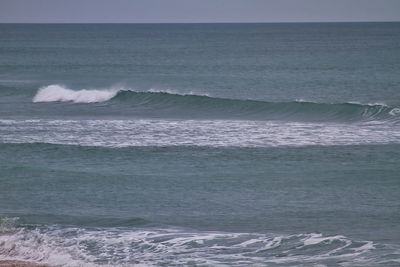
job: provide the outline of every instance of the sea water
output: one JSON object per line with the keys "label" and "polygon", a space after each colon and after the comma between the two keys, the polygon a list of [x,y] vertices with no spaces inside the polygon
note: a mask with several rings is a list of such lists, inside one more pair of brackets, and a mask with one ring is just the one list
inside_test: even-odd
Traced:
{"label": "sea water", "polygon": [[400,259],[400,23],[290,23],[280,24],[0,24],[0,259],[11,259],[65,266],[131,266],[399,266]]}

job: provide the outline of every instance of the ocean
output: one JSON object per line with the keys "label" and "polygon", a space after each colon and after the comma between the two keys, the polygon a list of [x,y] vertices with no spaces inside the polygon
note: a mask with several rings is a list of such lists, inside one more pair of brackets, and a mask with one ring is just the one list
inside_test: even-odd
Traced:
{"label": "ocean", "polygon": [[400,23],[297,23],[251,24],[0,24],[0,260],[18,260],[55,266],[400,266]]}

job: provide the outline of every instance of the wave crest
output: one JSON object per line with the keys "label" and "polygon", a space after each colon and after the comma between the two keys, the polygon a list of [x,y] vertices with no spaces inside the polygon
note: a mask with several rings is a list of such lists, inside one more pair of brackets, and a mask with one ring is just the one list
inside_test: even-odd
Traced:
{"label": "wave crest", "polygon": [[41,102],[63,102],[86,103],[93,103],[104,102],[109,100],[116,96],[119,90],[88,90],[84,89],[76,91],[72,90],[60,85],[50,85],[45,87],[40,88],[36,95],[34,96],[33,101],[34,103]]}
{"label": "wave crest", "polygon": [[130,89],[118,88],[99,90],[95,89],[91,90],[84,89],[75,91],[60,85],[51,85],[40,88],[32,102],[59,102],[90,103],[109,102],[117,107],[116,111],[110,107],[107,112],[146,118],[161,118],[210,119],[271,120],[298,121],[310,121],[314,122],[329,121],[349,122],[364,121],[399,121],[400,113],[399,108],[380,104],[342,103],[317,103],[300,100],[289,102],[271,102],[256,100],[251,100],[220,98],[190,93],[184,94],[169,90],[161,90],[135,91]]}

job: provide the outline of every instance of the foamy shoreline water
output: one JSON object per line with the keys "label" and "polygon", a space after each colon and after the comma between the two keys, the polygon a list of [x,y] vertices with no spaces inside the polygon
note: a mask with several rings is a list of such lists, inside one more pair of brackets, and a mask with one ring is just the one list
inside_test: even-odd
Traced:
{"label": "foamy shoreline water", "polygon": [[0,260],[0,267],[50,267],[50,265],[44,264],[40,264],[27,261],[11,260]]}
{"label": "foamy shoreline water", "polygon": [[[356,266],[361,266],[365,264],[378,264],[394,262],[400,259],[400,252],[397,247],[384,246],[368,241],[356,241],[343,236],[326,236],[321,234],[275,235],[248,233],[207,232],[193,232],[182,229],[134,229],[122,228],[101,229],[65,228],[54,227],[47,229],[14,229],[14,233],[10,232],[0,236],[0,257],[13,259],[0,261],[0,266],[46,267],[51,266],[157,266],[161,265],[178,266],[193,264],[211,266],[248,266],[248,264],[263,265],[295,265],[307,263],[331,264],[338,261],[352,263]],[[392,260],[386,260],[384,256],[376,256],[386,252],[393,255]],[[312,256],[308,255],[308,251],[318,252]]]}

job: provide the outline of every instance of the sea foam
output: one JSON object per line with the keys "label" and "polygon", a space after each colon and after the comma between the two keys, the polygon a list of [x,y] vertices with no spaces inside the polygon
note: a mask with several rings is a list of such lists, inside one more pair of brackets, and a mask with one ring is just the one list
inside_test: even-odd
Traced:
{"label": "sea foam", "polygon": [[159,147],[174,146],[223,147],[276,147],[289,146],[293,147],[317,145],[322,146],[345,145],[400,144],[400,133],[399,126],[383,123],[379,124],[373,123],[342,124],[334,123],[312,123],[269,121],[227,120],[170,120],[148,119],[98,120],[87,119],[83,120],[64,120],[42,119],[40,120],[0,120],[0,127],[3,131],[0,137],[0,143],[47,143],[65,145],[96,146],[105,147],[134,147],[155,146]]}
{"label": "sea foam", "polygon": [[96,90],[97,89],[90,90],[84,89],[76,91],[72,90],[61,85],[50,85],[40,88],[39,90],[33,99],[33,102],[63,102],[86,103],[94,103],[107,101],[114,97],[121,89]]}
{"label": "sea foam", "polygon": [[139,228],[101,228],[91,229],[53,225],[45,227],[13,227],[8,231],[0,236],[0,257],[15,260],[25,260],[42,264],[62,266],[129,266],[133,265],[154,266],[158,265],[175,266],[200,265],[213,266],[239,266],[266,265],[270,264],[291,266],[303,263],[307,265],[326,265],[339,260],[346,266],[356,261],[361,265],[379,265],[382,261],[381,254],[391,253],[392,262],[399,259],[399,250],[398,246],[379,244],[379,250],[372,241],[359,241],[350,239],[344,236],[327,236],[317,233],[284,235],[256,233],[241,233],[194,231],[186,229],[156,228],[143,229]]}

